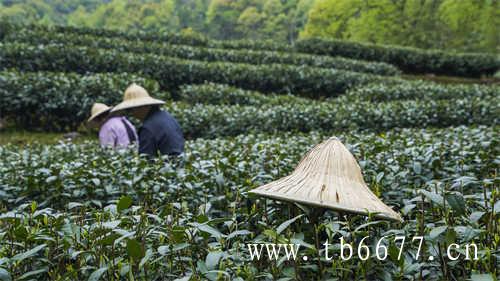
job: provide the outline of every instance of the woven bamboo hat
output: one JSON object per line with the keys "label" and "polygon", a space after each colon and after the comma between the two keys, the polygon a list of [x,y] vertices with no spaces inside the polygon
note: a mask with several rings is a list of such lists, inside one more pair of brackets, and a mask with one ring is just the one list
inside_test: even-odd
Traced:
{"label": "woven bamboo hat", "polygon": [[305,155],[292,174],[257,188],[249,192],[259,195],[279,200],[289,201],[346,212],[359,214],[378,213],[374,216],[379,218],[398,221],[402,221],[401,216],[386,205],[370,190],[364,181],[360,168],[354,157],[344,145],[337,138],[333,137],[317,145]]}
{"label": "woven bamboo hat", "polygon": [[91,122],[96,118],[101,115],[109,112],[111,109],[110,107],[102,103],[94,103],[91,109],[91,115],[87,122]]}
{"label": "woven bamboo hat", "polygon": [[166,102],[156,99],[152,98],[146,90],[142,87],[134,83],[133,82],[126,90],[124,94],[123,101],[114,107],[110,112],[115,112],[120,111],[126,109],[148,105],[160,105]]}

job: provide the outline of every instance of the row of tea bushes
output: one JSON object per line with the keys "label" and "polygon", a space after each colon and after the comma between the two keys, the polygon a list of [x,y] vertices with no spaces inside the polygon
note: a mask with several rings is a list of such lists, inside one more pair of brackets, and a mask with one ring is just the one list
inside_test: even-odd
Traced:
{"label": "row of tea bushes", "polygon": [[[371,129],[380,130],[396,127],[411,127],[442,126],[465,124],[497,124],[499,112],[498,95],[464,96],[460,99],[440,100],[436,98],[426,99],[415,95],[415,101],[395,101],[376,104],[364,100],[363,96],[358,96],[320,101],[289,95],[264,94],[257,92],[244,90],[226,85],[209,83],[198,85],[183,85],[177,93],[183,101],[198,105],[190,107],[182,103],[173,103],[171,109],[176,117],[180,119],[184,129],[190,137],[212,137],[244,133],[248,130],[265,132],[358,129]],[[8,117],[21,126],[28,129],[42,127],[47,130],[56,131],[76,128],[88,115],[91,104],[97,101],[112,105],[120,101],[123,91],[130,83],[135,82],[143,85],[158,98],[169,99],[168,94],[158,93],[157,82],[127,74],[108,74],[80,75],[72,73],[53,73],[47,72],[21,73],[14,71],[0,72],[1,106],[2,115]],[[378,99],[375,101],[387,101],[387,99]]]}
{"label": "row of tea bushes", "polygon": [[[214,48],[237,49],[267,50],[287,52],[296,52],[321,55],[337,56],[359,60],[389,63],[408,73],[431,73],[443,75],[472,76],[491,75],[500,69],[500,59],[493,54],[465,53],[455,53],[438,50],[427,50],[409,47],[372,44],[330,39],[320,39],[316,38],[300,40],[293,46],[286,44],[267,41],[238,40],[234,41],[214,41],[195,35],[182,35],[144,32],[136,33],[128,33],[114,30],[83,28],[57,26],[53,27],[37,26],[28,26],[32,29],[46,31],[53,33],[59,32],[131,39],[151,40],[175,44],[185,44],[197,46],[206,46]],[[23,27],[14,27],[10,24],[0,25],[5,30],[0,33],[0,39],[11,31],[19,29]]]}
{"label": "row of tea bushes", "polygon": [[243,49],[242,50],[218,49],[185,45],[177,45],[146,41],[136,40],[129,40],[118,38],[109,38],[97,36],[83,35],[76,33],[56,33],[45,31],[41,32],[36,30],[22,29],[11,33],[3,39],[7,42],[23,42],[33,44],[63,43],[98,48],[113,49],[128,52],[149,53],[178,58],[185,59],[208,61],[217,61],[254,64],[268,64],[277,63],[282,64],[303,65],[326,68],[331,68],[384,75],[395,75],[399,74],[399,70],[394,66],[384,63],[360,61],[338,57],[323,56],[295,53],[289,53],[269,51],[263,51]]}
{"label": "row of tea bushes", "polygon": [[357,99],[368,100],[374,102],[382,102],[394,100],[417,99],[453,99],[476,98],[488,98],[500,96],[500,86],[494,85],[462,84],[442,84],[425,81],[406,81],[404,82],[391,84],[377,83],[371,84],[364,86],[358,87],[348,92],[344,97],[351,99]]}
{"label": "row of tea bushes", "polygon": [[397,101],[382,103],[373,103],[365,101],[357,101],[353,102],[338,100],[332,100],[318,103],[306,104],[288,104],[272,106],[243,106],[237,105],[227,106],[198,104],[194,106],[178,102],[169,104],[166,108],[178,119],[186,135],[191,138],[211,138],[223,136],[232,136],[254,132],[264,132],[293,131],[307,132],[317,130],[329,131],[358,130],[370,130],[381,131],[393,128],[418,127],[444,127],[448,126],[482,124],[489,125],[499,125],[500,97],[486,99],[476,98],[445,100],[423,100]]}
{"label": "row of tea bushes", "polygon": [[208,41],[205,37],[198,34],[175,33],[169,32],[149,32],[143,31],[127,32],[114,29],[100,29],[85,27],[63,26],[51,26],[35,24],[22,25],[0,20],[0,40],[14,33],[25,29],[37,32],[42,32],[50,34],[59,33],[68,33],[86,36],[86,35],[106,37],[107,38],[119,38],[131,40],[141,39],[139,40],[162,42],[172,44],[182,44],[204,46],[208,44]]}
{"label": "row of tea bushes", "polygon": [[450,75],[470,77],[478,77],[482,75],[491,75],[500,68],[500,58],[493,54],[469,53],[454,53],[438,50],[428,50],[399,46],[382,45],[344,41],[340,40],[312,39],[297,41],[295,48],[300,52],[322,55],[341,56],[355,59],[384,62],[392,64],[398,67],[406,73],[432,73],[442,75]]}
{"label": "row of tea bushes", "polygon": [[397,67],[406,73],[414,73],[418,74],[431,73],[442,75],[473,77],[478,77],[484,75],[491,75],[500,69],[500,59],[493,54],[469,53],[456,53],[438,50],[428,50],[409,47],[373,44],[331,39],[327,39],[311,38],[297,41],[294,46],[284,44],[271,41],[264,42],[260,41],[245,40],[227,41],[210,41],[209,46],[220,48],[239,49],[270,50],[288,52],[296,52],[321,55],[337,56],[359,60],[383,62],[391,64]]}
{"label": "row of tea bushes", "polygon": [[[434,126],[469,124],[466,120],[456,117],[453,111],[460,115],[465,108],[469,108],[462,118],[474,117],[469,121],[474,124],[479,116],[490,116],[493,125],[499,121],[491,116],[499,112],[497,87],[465,86],[443,86],[425,82],[410,82],[391,86],[381,85],[372,85],[353,91],[339,99],[329,99],[321,101],[290,95],[264,94],[221,84],[210,83],[195,85],[182,85],[176,94],[186,103],[197,104],[228,105],[223,107],[215,107],[199,105],[193,109],[178,103],[182,109],[177,115],[188,120],[192,110],[200,124],[193,125],[191,121],[186,121],[188,135],[196,137],[202,136],[235,135],[247,129],[270,132],[276,124],[276,131],[287,131],[291,130],[306,131],[318,129],[332,130],[344,128],[373,128],[378,130],[388,128],[406,126],[425,127],[429,122]],[[158,92],[158,85],[155,81],[127,74],[105,74],[81,75],[73,73],[30,72],[4,71],[0,73],[1,112],[3,116],[9,117],[17,124],[27,129],[38,127],[53,131],[60,131],[69,128],[74,129],[87,117],[91,104],[96,101],[112,105],[120,101],[123,91],[130,83],[135,82],[142,85],[155,96],[162,99],[170,99],[168,94]],[[263,119],[264,128],[255,128],[261,125],[259,121],[252,125],[250,121]],[[237,120],[235,125],[228,124],[227,120]],[[222,126],[224,130],[214,129],[213,126]],[[436,116],[432,117],[433,108],[437,110]],[[378,105],[370,102],[386,102]],[[417,101],[394,101],[409,99]],[[211,125],[211,120],[220,120]],[[448,115],[454,121],[446,120]],[[468,99],[471,104],[463,103]],[[244,105],[234,107],[229,105]],[[387,119],[385,123],[380,121]]]}
{"label": "row of tea bushes", "polygon": [[27,71],[63,71],[84,73],[89,72],[125,72],[136,73],[157,80],[162,90],[172,91],[184,84],[197,83],[202,83],[206,81],[228,84],[244,88],[266,92],[299,93],[309,97],[334,96],[341,94],[353,87],[378,81],[398,81],[398,79],[361,73],[331,69],[286,65],[280,64],[256,65],[216,62],[204,62],[192,60],[184,60],[151,54],[144,54],[126,53],[115,50],[96,49],[62,44],[39,45],[35,46],[19,43],[5,43],[0,45],[0,68],[12,67]]}
{"label": "row of tea bushes", "polygon": [[[455,99],[478,98],[492,98],[500,96],[500,87],[495,85],[490,86],[482,85],[471,85],[467,84],[447,85],[440,84],[424,81],[401,81],[400,83],[386,84],[382,83],[372,84],[355,88],[341,97],[337,102],[354,102],[358,101],[383,102],[387,102],[395,100],[440,100]],[[319,100],[314,100],[291,95],[264,94],[259,92],[246,90],[227,85],[211,83],[191,85],[184,85],[180,87],[178,94],[179,98],[188,103],[218,104],[231,105],[237,104],[258,106],[269,105],[298,104],[318,104]]]}
{"label": "row of tea bushes", "polygon": [[297,104],[310,104],[315,103],[318,101],[294,95],[280,95],[271,93],[265,94],[255,91],[246,90],[228,85],[212,83],[205,83],[203,84],[198,84],[182,85],[179,89],[177,94],[181,100],[187,103],[194,104],[234,105],[238,104],[241,105],[261,106],[270,105]]}
{"label": "row of tea bushes", "polygon": [[[370,236],[368,246],[383,237],[403,236],[408,240],[416,236],[424,236],[420,258],[416,257],[416,247],[405,247],[401,259],[397,258],[398,247],[389,242],[387,259],[363,261],[356,255],[344,262],[337,255],[335,260],[318,263],[310,214],[296,218],[302,211],[276,201],[248,197],[245,191],[288,174],[308,149],[329,136],[314,134],[301,135],[287,134],[279,136],[246,135],[225,139],[188,141],[184,169],[176,171],[161,161],[152,163],[136,157],[134,152],[125,153],[99,149],[95,142],[82,145],[62,144],[51,146],[0,146],[0,186],[0,252],[2,256],[0,271],[4,279],[20,280],[24,275],[39,280],[163,280],[176,278],[217,280],[221,276],[229,280],[290,279],[299,276],[305,280],[314,280],[321,274],[327,279],[359,280],[369,276],[377,280],[441,280],[449,276],[477,280],[475,273],[483,273],[492,280],[498,273],[498,212],[498,194],[494,185],[497,166],[494,159],[498,151],[497,130],[491,127],[409,130],[389,131],[383,135],[350,133],[339,136],[359,161],[366,182],[388,205],[400,212],[405,221],[403,225],[371,220],[355,215],[340,216],[330,211],[318,218],[319,234],[330,240],[332,253],[339,249],[339,233],[349,243],[357,243],[365,236]],[[297,263],[272,261],[260,262],[250,260],[247,243],[272,243],[291,240],[301,244]],[[446,244],[455,243],[463,245],[473,242],[478,246],[478,261],[466,260],[464,254],[456,262],[446,258]]]}
{"label": "row of tea bushes", "polygon": [[72,73],[32,72],[0,71],[0,110],[2,117],[7,117],[15,123],[25,129],[32,129],[36,128],[53,131],[63,131],[69,129],[74,129],[89,116],[91,105],[95,102],[99,102],[112,105],[120,101],[127,86],[134,82],[145,86],[149,91],[157,92],[159,87],[156,81],[125,73],[81,75]]}

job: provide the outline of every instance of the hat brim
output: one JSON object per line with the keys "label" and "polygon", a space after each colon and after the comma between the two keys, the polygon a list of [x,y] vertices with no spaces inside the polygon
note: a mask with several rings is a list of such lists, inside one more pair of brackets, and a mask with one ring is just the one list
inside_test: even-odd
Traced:
{"label": "hat brim", "polygon": [[109,113],[111,110],[111,108],[108,108],[108,109],[98,112],[91,116],[87,121],[89,123],[90,123],[96,119],[94,118],[96,118],[106,113]]}
{"label": "hat brim", "polygon": [[[301,188],[314,186],[318,186],[318,184],[305,180],[298,182],[294,179],[294,175],[292,174],[249,191],[249,193],[281,201],[296,202],[301,204],[330,209],[337,211],[365,215],[372,213],[378,218],[402,222],[403,221],[400,215],[391,209],[390,207],[384,208],[383,202],[377,197],[368,193],[364,194],[352,194],[349,196],[355,196],[349,201],[359,201],[359,206],[348,205],[335,202],[327,199],[323,200],[319,199],[314,196],[308,196],[304,194],[298,194],[290,191],[297,190],[297,187]],[[353,190],[369,189],[366,185],[355,182],[349,182],[349,185],[356,186],[358,187]],[[274,187],[285,187],[292,193],[287,193],[287,191],[278,192]],[[365,203],[369,201],[374,201],[381,206],[376,208]],[[313,190],[313,188],[307,188],[307,190]]]}
{"label": "hat brim", "polygon": [[143,97],[145,98],[138,98],[125,101],[122,102],[112,108],[110,112],[114,113],[116,112],[138,107],[150,105],[161,105],[165,104],[165,102],[160,100],[148,97]]}
{"label": "hat brim", "polygon": [[368,215],[368,213],[374,213],[374,217],[382,219],[394,221],[399,222],[403,222],[403,219],[399,215],[395,214],[391,214],[384,212],[371,211],[367,209],[362,209],[350,208],[336,204],[321,202],[313,200],[303,199],[285,195],[273,192],[262,192],[264,191],[254,189],[249,191],[250,193],[261,196],[280,201],[295,202],[306,205],[323,208],[331,209],[335,211],[346,212],[363,215]]}

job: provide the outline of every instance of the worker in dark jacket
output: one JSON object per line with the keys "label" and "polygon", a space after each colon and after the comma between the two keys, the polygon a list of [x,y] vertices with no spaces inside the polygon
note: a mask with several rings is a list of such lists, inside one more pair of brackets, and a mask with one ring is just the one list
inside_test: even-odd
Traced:
{"label": "worker in dark jacket", "polygon": [[182,130],[176,119],[167,112],[158,107],[165,102],[152,98],[144,88],[136,84],[132,84],[125,90],[123,102],[115,106],[111,112],[126,110],[133,116],[143,122],[142,126],[139,130],[139,153],[147,155],[151,157],[156,157],[161,155],[178,156],[184,152],[184,139]]}

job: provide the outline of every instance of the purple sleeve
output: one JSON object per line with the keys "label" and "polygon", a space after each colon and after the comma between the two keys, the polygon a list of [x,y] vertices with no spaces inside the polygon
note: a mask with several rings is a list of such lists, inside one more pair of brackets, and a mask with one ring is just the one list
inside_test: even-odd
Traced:
{"label": "purple sleeve", "polygon": [[110,126],[106,126],[106,124],[102,126],[99,132],[99,137],[100,145],[103,147],[112,146],[110,147],[115,147],[117,138],[114,132]]}

